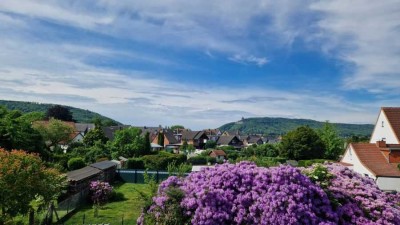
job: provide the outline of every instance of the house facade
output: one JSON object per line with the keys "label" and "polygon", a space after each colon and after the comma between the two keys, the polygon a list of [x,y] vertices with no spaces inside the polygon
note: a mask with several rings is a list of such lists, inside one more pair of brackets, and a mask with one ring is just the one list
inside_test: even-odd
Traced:
{"label": "house facade", "polygon": [[400,126],[400,108],[388,107],[383,107],[380,111],[373,133],[372,132],[370,143],[353,143],[349,144],[341,161],[342,164],[365,176],[370,177],[375,180],[380,189],[387,191],[391,191],[393,190],[400,191],[400,170],[398,166],[400,163],[400,146],[399,142]]}
{"label": "house facade", "polygon": [[387,144],[388,143],[393,144],[400,144],[400,107],[382,107],[379,114],[378,118],[376,122],[374,130],[371,136],[370,143],[374,143],[378,141],[385,140]]}

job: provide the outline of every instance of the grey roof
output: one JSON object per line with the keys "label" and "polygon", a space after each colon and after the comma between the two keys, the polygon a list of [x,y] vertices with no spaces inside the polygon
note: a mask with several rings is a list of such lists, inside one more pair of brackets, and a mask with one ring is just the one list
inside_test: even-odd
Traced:
{"label": "grey roof", "polygon": [[115,162],[109,161],[100,161],[102,162],[98,162],[90,165],[92,167],[102,170],[108,169],[117,165]]}
{"label": "grey roof", "polygon": [[264,141],[260,138],[262,137],[256,136],[249,136],[247,140],[249,144],[250,143],[256,143],[260,141]]}
{"label": "grey roof", "polygon": [[75,123],[75,130],[81,132],[88,132],[90,130],[95,128],[95,124],[89,123]]}
{"label": "grey roof", "polygon": [[114,135],[117,130],[120,130],[131,127],[132,126],[126,125],[118,125],[120,126],[115,126],[103,127],[102,130],[103,130],[105,135],[109,140],[113,140],[114,139]]}
{"label": "grey roof", "polygon": [[217,142],[218,145],[229,145],[234,138],[238,138],[235,136],[220,136]]}
{"label": "grey roof", "polygon": [[197,140],[201,138],[202,137],[206,138],[206,137],[208,138],[204,131],[194,131],[186,130],[182,132],[182,140]]}
{"label": "grey roof", "polygon": [[88,166],[85,167],[77,170],[76,170],[68,172],[67,175],[67,180],[70,181],[77,181],[84,180],[91,177],[95,176],[101,173],[102,171],[96,168]]}
{"label": "grey roof", "polygon": [[172,130],[168,129],[165,129],[164,128],[163,133],[165,137],[169,142],[169,144],[177,144],[179,143],[176,139]]}

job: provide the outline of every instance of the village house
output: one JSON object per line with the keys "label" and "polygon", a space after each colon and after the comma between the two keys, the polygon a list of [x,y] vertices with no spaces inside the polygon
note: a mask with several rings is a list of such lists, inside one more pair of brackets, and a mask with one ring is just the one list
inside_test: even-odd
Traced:
{"label": "village house", "polygon": [[393,190],[400,191],[400,172],[398,165],[400,162],[400,146],[399,142],[400,138],[400,108],[393,108],[383,107],[380,111],[373,133],[372,132],[370,143],[353,143],[349,144],[341,161],[342,164],[365,176],[373,178],[381,189],[389,191]]}
{"label": "village house", "polygon": [[237,149],[241,149],[243,147],[243,143],[236,135],[232,136],[229,136],[223,135],[218,138],[217,143],[218,146],[232,146]]}
{"label": "village house", "polygon": [[186,140],[187,144],[192,145],[197,149],[204,149],[206,143],[209,139],[205,132],[203,131],[196,131],[184,130],[182,133],[181,143],[185,142]]}
{"label": "village house", "polygon": [[215,158],[216,158],[217,161],[220,161],[226,159],[227,155],[226,154],[223,150],[212,150],[209,154],[210,157]]}

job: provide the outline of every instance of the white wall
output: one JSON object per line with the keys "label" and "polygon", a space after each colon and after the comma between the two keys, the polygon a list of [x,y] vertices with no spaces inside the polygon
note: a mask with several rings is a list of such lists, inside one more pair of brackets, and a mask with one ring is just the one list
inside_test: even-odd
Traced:
{"label": "white wall", "polygon": [[342,159],[341,162],[343,162],[353,164],[352,168],[354,171],[363,175],[367,175],[372,178],[375,179],[375,177],[361,162],[355,153],[351,145],[348,145],[348,147],[346,150],[345,154]]}
{"label": "white wall", "polygon": [[387,191],[391,190],[395,190],[399,192],[400,192],[400,177],[378,177],[376,181],[377,184],[381,190],[385,190]]}
{"label": "white wall", "polygon": [[[370,143],[375,143],[385,138],[386,142],[386,143],[391,144],[399,144],[399,143],[391,127],[387,118],[383,112],[382,110],[381,110],[376,123],[375,126],[373,133],[372,132]],[[382,125],[382,121],[383,123],[383,128]]]}

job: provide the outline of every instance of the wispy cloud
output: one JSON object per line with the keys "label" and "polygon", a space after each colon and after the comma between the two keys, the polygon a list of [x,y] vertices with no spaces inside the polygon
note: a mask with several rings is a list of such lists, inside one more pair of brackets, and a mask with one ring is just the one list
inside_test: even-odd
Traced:
{"label": "wispy cloud", "polygon": [[[249,1],[242,0],[226,1],[177,0],[163,1],[56,1],[27,1],[2,0],[0,4],[0,90],[1,98],[66,104],[91,109],[131,124],[144,125],[173,124],[180,123],[195,128],[214,127],[242,117],[280,115],[284,117],[324,120],[328,119],[334,122],[373,122],[376,115],[376,108],[382,105],[398,104],[396,97],[384,98],[386,89],[399,94],[400,80],[400,41],[400,6],[396,0],[369,2],[358,0],[350,2],[342,0],[316,1],[275,1],[271,0]],[[278,50],[288,54],[292,51],[314,51],[330,59],[343,70],[337,75],[342,81],[345,94],[337,92],[320,93],[313,90],[291,89],[284,79],[279,88],[263,88],[264,83],[250,87],[245,84],[234,86],[209,84],[210,75],[197,71],[202,78],[192,82],[184,82],[177,77],[182,67],[188,67],[190,63],[171,57],[176,54],[183,58],[194,52],[208,57],[218,64],[222,61],[249,69],[262,70],[271,74],[275,73],[266,69],[275,62],[274,55]],[[357,102],[345,96],[352,90],[365,90],[379,94],[380,98],[370,97],[370,101]],[[227,81],[235,74],[212,73]],[[87,41],[74,38],[74,34],[83,34]],[[271,75],[270,81],[278,80],[278,75]],[[194,63],[199,55],[193,54]],[[249,80],[254,75],[249,71]],[[193,75],[185,70],[188,77]]]}
{"label": "wispy cloud", "polygon": [[320,1],[310,5],[311,9],[321,13],[321,18],[316,25],[321,29],[317,37],[326,41],[321,42],[323,49],[327,52],[350,64],[344,82],[345,87],[353,89],[364,89],[374,92],[385,92],[389,90],[399,93],[400,79],[400,39],[400,6],[399,1],[394,0],[369,2],[360,0],[350,2],[343,0],[338,0],[334,1]]}
{"label": "wispy cloud", "polygon": [[229,57],[229,60],[239,63],[246,64],[254,64],[261,67],[269,62],[265,57],[256,57],[252,55],[246,56],[238,54],[233,55],[235,56]]}

